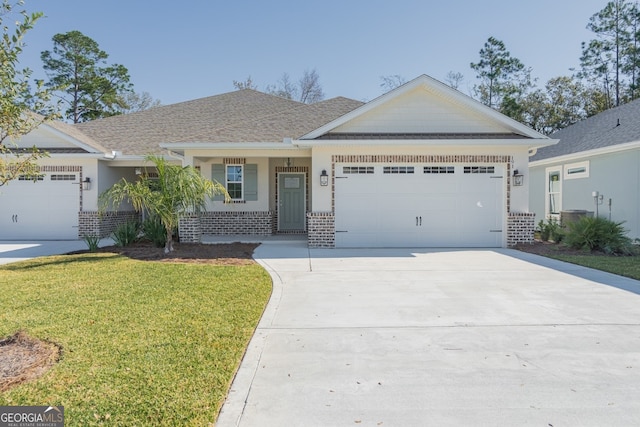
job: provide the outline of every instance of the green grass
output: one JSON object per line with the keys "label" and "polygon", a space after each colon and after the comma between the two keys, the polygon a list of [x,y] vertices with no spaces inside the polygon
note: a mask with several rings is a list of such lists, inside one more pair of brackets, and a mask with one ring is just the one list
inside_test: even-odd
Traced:
{"label": "green grass", "polygon": [[67,426],[103,425],[207,425],[214,422],[247,345],[271,292],[271,280],[259,265],[237,266],[219,266],[135,261],[115,254],[82,254],[42,258],[0,267],[0,337],[6,337],[22,329],[32,336],[57,343],[64,349],[61,360],[43,377],[0,394],[0,405],[64,405]]}
{"label": "green grass", "polygon": [[548,254],[549,257],[563,261],[608,272],[638,280],[640,280],[640,256],[618,256],[596,255],[577,255],[555,254]]}

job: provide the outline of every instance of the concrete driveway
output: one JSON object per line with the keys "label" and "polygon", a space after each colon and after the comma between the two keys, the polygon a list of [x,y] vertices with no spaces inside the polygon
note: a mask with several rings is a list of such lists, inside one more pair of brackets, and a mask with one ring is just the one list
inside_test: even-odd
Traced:
{"label": "concrete driveway", "polygon": [[262,244],[254,254],[275,281],[273,295],[246,354],[216,426],[475,426],[567,426],[640,425],[640,282],[510,250],[381,250],[308,250],[303,242]]}
{"label": "concrete driveway", "polygon": [[[61,254],[67,253],[79,250],[86,250],[89,246],[82,240],[67,240],[61,241],[0,241],[0,265],[20,261],[37,257]],[[109,238],[100,240],[99,247],[113,245],[113,240]]]}

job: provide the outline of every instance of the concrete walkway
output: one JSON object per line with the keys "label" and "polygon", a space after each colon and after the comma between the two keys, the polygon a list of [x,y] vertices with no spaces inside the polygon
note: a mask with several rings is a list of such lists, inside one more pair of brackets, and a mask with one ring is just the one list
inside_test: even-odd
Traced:
{"label": "concrete walkway", "polygon": [[565,426],[640,425],[640,282],[510,250],[383,250],[309,250],[304,241],[287,243],[266,241],[256,250],[255,257],[270,273],[275,284],[272,297],[246,353],[216,426],[483,426]]}

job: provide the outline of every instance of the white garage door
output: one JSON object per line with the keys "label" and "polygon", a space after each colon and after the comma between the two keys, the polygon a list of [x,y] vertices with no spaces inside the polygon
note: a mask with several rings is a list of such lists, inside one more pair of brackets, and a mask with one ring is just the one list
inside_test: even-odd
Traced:
{"label": "white garage door", "polygon": [[431,165],[427,164],[389,165],[336,164],[335,207],[336,247],[501,247],[503,240],[504,187],[503,165]]}
{"label": "white garage door", "polygon": [[78,239],[78,218],[80,194],[79,172],[65,172],[63,173],[47,173],[37,182],[26,180],[15,180],[6,185],[0,187],[0,240]]}

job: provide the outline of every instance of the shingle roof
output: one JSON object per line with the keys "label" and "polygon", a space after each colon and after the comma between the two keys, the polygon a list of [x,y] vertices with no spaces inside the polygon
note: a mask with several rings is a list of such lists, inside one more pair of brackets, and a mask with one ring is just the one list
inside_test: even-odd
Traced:
{"label": "shingle roof", "polygon": [[639,99],[615,108],[610,109],[572,125],[550,135],[551,139],[559,139],[558,144],[538,149],[536,154],[529,159],[535,161],[601,148],[617,145],[640,140],[640,99]]}
{"label": "shingle roof", "polygon": [[248,89],[223,94],[151,109],[135,113],[107,118],[74,125],[77,129],[113,150],[120,151],[126,154],[142,155],[161,152],[159,143],[192,142],[282,142],[284,138],[297,138],[361,106],[362,102],[340,97],[313,104],[306,104]]}

